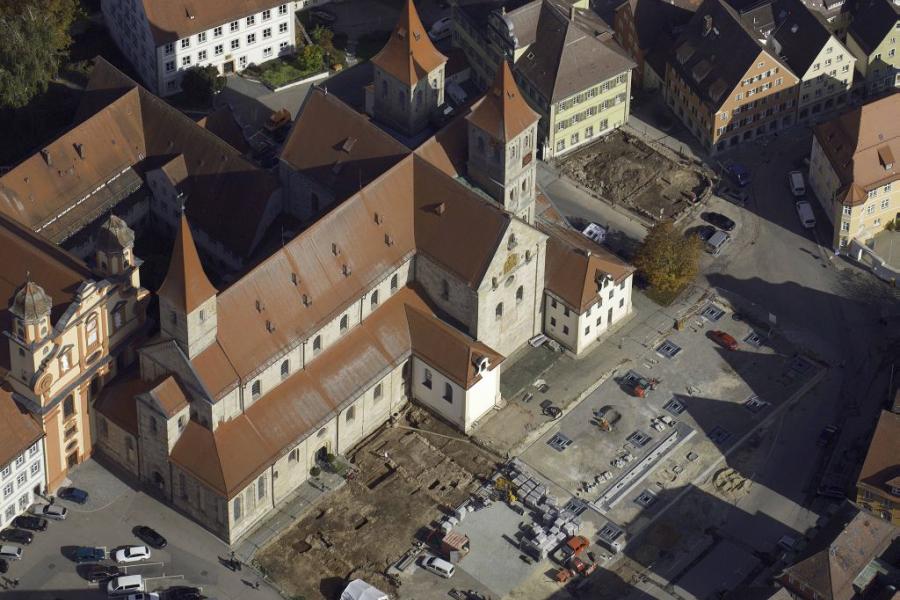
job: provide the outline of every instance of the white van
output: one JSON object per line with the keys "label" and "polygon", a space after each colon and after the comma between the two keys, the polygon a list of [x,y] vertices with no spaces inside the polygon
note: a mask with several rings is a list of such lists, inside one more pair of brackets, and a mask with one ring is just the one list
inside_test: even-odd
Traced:
{"label": "white van", "polygon": [[714,256],[718,256],[723,248],[730,239],[730,234],[721,231],[717,231],[706,241],[706,251]]}
{"label": "white van", "polygon": [[135,575],[128,575],[116,577],[109,581],[107,587],[108,596],[120,596],[138,592],[144,592],[145,588],[142,575],[137,574]]}
{"label": "white van", "polygon": [[788,180],[791,191],[794,196],[800,197],[805,195],[805,182],[802,173],[799,171],[791,171],[788,175]]}
{"label": "white van", "polygon": [[795,207],[800,220],[803,226],[808,229],[812,229],[816,226],[816,222],[812,208],[809,201],[800,201],[796,202]]}
{"label": "white van", "polygon": [[455,566],[447,561],[437,557],[432,556],[425,559],[421,563],[424,568],[444,578],[451,578],[455,571]]}
{"label": "white van", "polygon": [[452,32],[453,23],[451,17],[443,17],[445,18],[438,19],[432,26],[428,33],[429,37],[434,41],[439,41],[450,36]]}

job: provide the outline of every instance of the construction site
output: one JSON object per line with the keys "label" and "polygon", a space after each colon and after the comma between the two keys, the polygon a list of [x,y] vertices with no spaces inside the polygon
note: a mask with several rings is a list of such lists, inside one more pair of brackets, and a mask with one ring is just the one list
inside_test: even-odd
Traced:
{"label": "construction site", "polygon": [[637,138],[617,130],[563,159],[559,166],[560,172],[576,182],[584,189],[600,200],[626,209],[649,224],[660,220],[677,219],[692,205],[706,198],[712,192],[711,174],[694,164],[671,157],[656,150]]}
{"label": "construction site", "polygon": [[336,599],[348,580],[361,578],[396,597],[400,579],[386,575],[389,568],[418,542],[425,542],[432,525],[466,500],[495,469],[497,459],[421,408],[412,406],[391,426],[387,426],[347,456],[358,473],[339,489],[328,494],[301,519],[256,555],[256,562],[289,596]]}

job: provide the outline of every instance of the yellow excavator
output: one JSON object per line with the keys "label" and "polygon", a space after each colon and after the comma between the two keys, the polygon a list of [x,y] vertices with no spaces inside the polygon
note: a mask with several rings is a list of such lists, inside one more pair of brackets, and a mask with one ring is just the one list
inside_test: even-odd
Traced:
{"label": "yellow excavator", "polygon": [[516,501],[514,486],[511,481],[503,477],[498,477],[494,484],[495,490],[497,490],[499,498],[506,501],[509,505]]}

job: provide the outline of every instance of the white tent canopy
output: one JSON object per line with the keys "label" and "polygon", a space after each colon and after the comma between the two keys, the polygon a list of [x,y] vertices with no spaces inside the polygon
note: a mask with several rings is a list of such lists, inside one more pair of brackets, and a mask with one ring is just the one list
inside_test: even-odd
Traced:
{"label": "white tent canopy", "polygon": [[341,595],[340,600],[388,600],[388,595],[360,579],[355,579],[348,585]]}

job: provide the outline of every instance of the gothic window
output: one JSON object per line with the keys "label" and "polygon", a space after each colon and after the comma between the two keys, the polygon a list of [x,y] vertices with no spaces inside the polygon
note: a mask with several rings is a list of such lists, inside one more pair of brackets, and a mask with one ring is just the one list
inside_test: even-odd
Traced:
{"label": "gothic window", "polygon": [[391,279],[390,288],[392,292],[396,291],[398,288],[398,277],[395,273],[395,275],[393,275]]}
{"label": "gothic window", "polygon": [[346,331],[348,329],[349,325],[349,319],[347,315],[345,315],[341,317],[340,324],[340,332],[342,333]]}
{"label": "gothic window", "polygon": [[503,303],[501,302],[502,303],[498,303],[495,309],[495,315],[496,319],[498,319],[502,318],[503,314]]}
{"label": "gothic window", "polygon": [[427,389],[432,389],[432,374],[430,370],[426,368],[424,372],[424,379],[423,384]]}
{"label": "gothic window", "polygon": [[519,286],[516,292],[516,300],[517,302],[521,302],[523,300],[524,296],[524,290],[523,286]]}
{"label": "gothic window", "polygon": [[253,382],[251,389],[251,395],[254,400],[258,398],[261,394],[261,381],[257,380]]}
{"label": "gothic window", "polygon": [[281,364],[280,371],[282,380],[288,377],[290,371],[290,367],[289,360],[284,360]]}
{"label": "gothic window", "polygon": [[322,336],[318,335],[314,338],[313,343],[313,351],[314,355],[321,351],[321,337]]}
{"label": "gothic window", "polygon": [[448,402],[452,403],[453,399],[453,389],[451,384],[448,381],[445,385],[445,390],[443,398]]}
{"label": "gothic window", "polygon": [[65,398],[63,405],[63,414],[64,418],[68,418],[74,415],[75,411],[74,398],[72,393]]}
{"label": "gothic window", "polygon": [[378,305],[379,301],[379,297],[378,290],[374,290],[371,295],[370,298],[370,308],[373,309]]}

